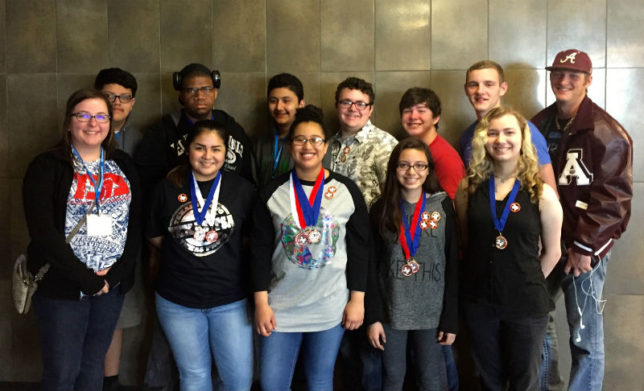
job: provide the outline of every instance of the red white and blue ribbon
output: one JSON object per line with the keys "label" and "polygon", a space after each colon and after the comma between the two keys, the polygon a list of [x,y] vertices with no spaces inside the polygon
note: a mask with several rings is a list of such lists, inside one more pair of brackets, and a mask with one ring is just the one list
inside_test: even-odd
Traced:
{"label": "red white and blue ribbon", "polygon": [[[420,198],[416,203],[410,227],[410,225],[405,217],[405,213],[403,201],[401,201],[401,210],[402,222],[401,222],[399,238],[405,259],[406,260],[410,260],[410,258],[414,257],[419,246],[421,231],[420,223],[421,219],[421,212],[425,210],[426,200],[425,194],[423,191]],[[413,239],[412,241],[411,232],[413,232]]]}
{"label": "red white and blue ribbon", "polygon": [[292,213],[300,228],[303,229],[309,226],[316,226],[320,210],[323,190],[324,176],[324,168],[321,168],[320,172],[315,182],[311,193],[307,199],[306,194],[294,168],[291,172],[290,181],[290,200]]}

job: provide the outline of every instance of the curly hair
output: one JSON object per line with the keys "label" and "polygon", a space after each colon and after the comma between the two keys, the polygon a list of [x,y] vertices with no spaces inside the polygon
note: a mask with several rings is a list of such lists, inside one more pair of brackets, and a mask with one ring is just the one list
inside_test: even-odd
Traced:
{"label": "curly hair", "polygon": [[489,112],[479,123],[476,127],[472,144],[472,159],[469,167],[467,176],[469,183],[468,192],[473,193],[479,185],[489,178],[493,171],[493,161],[485,148],[485,144],[487,140],[487,134],[491,121],[509,115],[514,116],[518,122],[522,138],[520,153],[517,170],[517,178],[521,184],[521,189],[529,192],[532,202],[537,203],[543,188],[543,180],[540,176],[537,156],[535,148],[531,140],[531,134],[530,129],[526,120],[518,111],[510,107],[497,107]]}

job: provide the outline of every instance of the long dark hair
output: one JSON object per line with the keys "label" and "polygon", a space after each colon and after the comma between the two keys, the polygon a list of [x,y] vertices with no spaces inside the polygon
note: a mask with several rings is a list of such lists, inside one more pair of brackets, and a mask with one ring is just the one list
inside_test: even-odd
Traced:
{"label": "long dark hair", "polygon": [[397,166],[400,156],[405,149],[414,149],[423,152],[427,159],[429,172],[422,187],[425,192],[430,194],[442,191],[442,189],[438,182],[434,169],[435,165],[430,151],[427,145],[422,141],[413,137],[409,137],[404,139],[393,149],[387,167],[387,174],[384,189],[381,198],[383,200],[379,218],[379,231],[382,236],[392,233],[399,234],[399,229],[402,219],[402,215],[400,206],[401,198],[401,187],[396,176]]}
{"label": "long dark hair", "polygon": [[222,139],[225,149],[224,157],[227,153],[228,133],[222,123],[211,120],[199,120],[189,130],[184,143],[185,147],[184,153],[180,159],[180,163],[167,174],[168,181],[173,185],[179,188],[184,186],[187,174],[191,169],[188,157],[191,145],[197,137],[206,132],[214,132]]}
{"label": "long dark hair", "polygon": [[105,102],[110,117],[108,134],[101,144],[101,145],[105,151],[106,159],[109,157],[115,146],[115,137],[112,125],[112,119],[113,111],[111,103],[100,91],[93,89],[80,89],[71,94],[67,101],[66,106],[65,114],[62,126],[62,137],[60,143],[65,150],[66,157],[72,161],[72,151],[71,147],[72,143],[70,127],[75,106],[83,101],[89,99],[98,99]]}

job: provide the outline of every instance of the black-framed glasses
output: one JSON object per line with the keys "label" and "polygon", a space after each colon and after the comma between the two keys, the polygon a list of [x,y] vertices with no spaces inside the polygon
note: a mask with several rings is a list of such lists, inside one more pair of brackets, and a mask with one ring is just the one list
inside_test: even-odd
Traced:
{"label": "black-framed glasses", "polygon": [[188,87],[183,89],[183,92],[190,95],[195,96],[200,92],[206,93],[210,93],[214,90],[214,86],[203,86],[201,87]]}
{"label": "black-framed glasses", "polygon": [[292,139],[292,141],[293,145],[300,146],[302,146],[307,143],[307,142],[316,147],[320,146],[321,145],[326,141],[323,137],[315,136],[308,138],[305,136],[297,136]]}
{"label": "black-framed glasses", "polygon": [[397,163],[397,168],[404,171],[408,171],[409,169],[413,167],[416,172],[423,172],[429,168],[428,164],[423,162],[419,162],[411,163],[405,161],[401,161]]}
{"label": "black-framed glasses", "polygon": [[130,94],[123,94],[117,95],[113,93],[109,92],[103,92],[103,93],[108,100],[112,103],[116,102],[117,97],[121,103],[128,103],[133,100],[133,96]]}
{"label": "black-framed glasses", "polygon": [[105,123],[109,122],[110,118],[110,116],[109,115],[104,113],[100,113],[93,115],[87,112],[75,112],[77,113],[72,113],[71,116],[76,118],[79,122],[89,122],[93,117],[97,122],[101,123]]}
{"label": "black-framed glasses", "polygon": [[369,103],[362,101],[354,101],[356,102],[347,99],[343,99],[338,101],[338,105],[343,108],[345,109],[349,109],[353,104],[357,110],[361,111],[365,109],[370,106],[371,106],[371,103]]}

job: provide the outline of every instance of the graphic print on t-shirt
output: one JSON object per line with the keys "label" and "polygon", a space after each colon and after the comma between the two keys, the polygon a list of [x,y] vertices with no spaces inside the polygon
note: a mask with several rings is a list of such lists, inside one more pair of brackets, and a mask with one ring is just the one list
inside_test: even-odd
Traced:
{"label": "graphic print on t-shirt", "polygon": [[[127,237],[129,216],[129,207],[131,200],[130,186],[128,180],[115,162],[107,159],[104,164],[103,184],[101,188],[99,200],[99,207],[93,209],[92,214],[100,213],[109,216],[112,223],[110,235],[88,235],[87,224],[83,224],[70,243],[76,257],[94,271],[99,271],[111,266],[121,257]],[[91,204],[95,199],[95,190],[92,181],[98,184],[99,180],[100,165],[99,161],[86,162],[87,169],[93,174],[91,180],[84,166],[75,159],[74,164],[74,174],[67,201],[67,208],[65,220],[65,235],[69,235],[73,228],[86,213]]]}
{"label": "graphic print on t-shirt", "polygon": [[322,206],[315,227],[307,227],[302,231],[291,213],[284,219],[281,225],[282,238],[281,239],[282,245],[289,260],[296,265],[302,268],[309,269],[314,269],[321,268],[327,265],[331,260],[336,251],[336,245],[339,235],[340,228],[332,215]]}
{"label": "graphic print on t-shirt", "polygon": [[235,223],[232,215],[226,207],[220,203],[217,206],[215,215],[213,217],[213,208],[209,209],[201,226],[196,223],[194,216],[191,201],[189,200],[177,208],[173,214],[169,223],[168,230],[178,243],[188,251],[198,257],[204,257],[215,253],[223,244],[227,243],[233,232]]}

